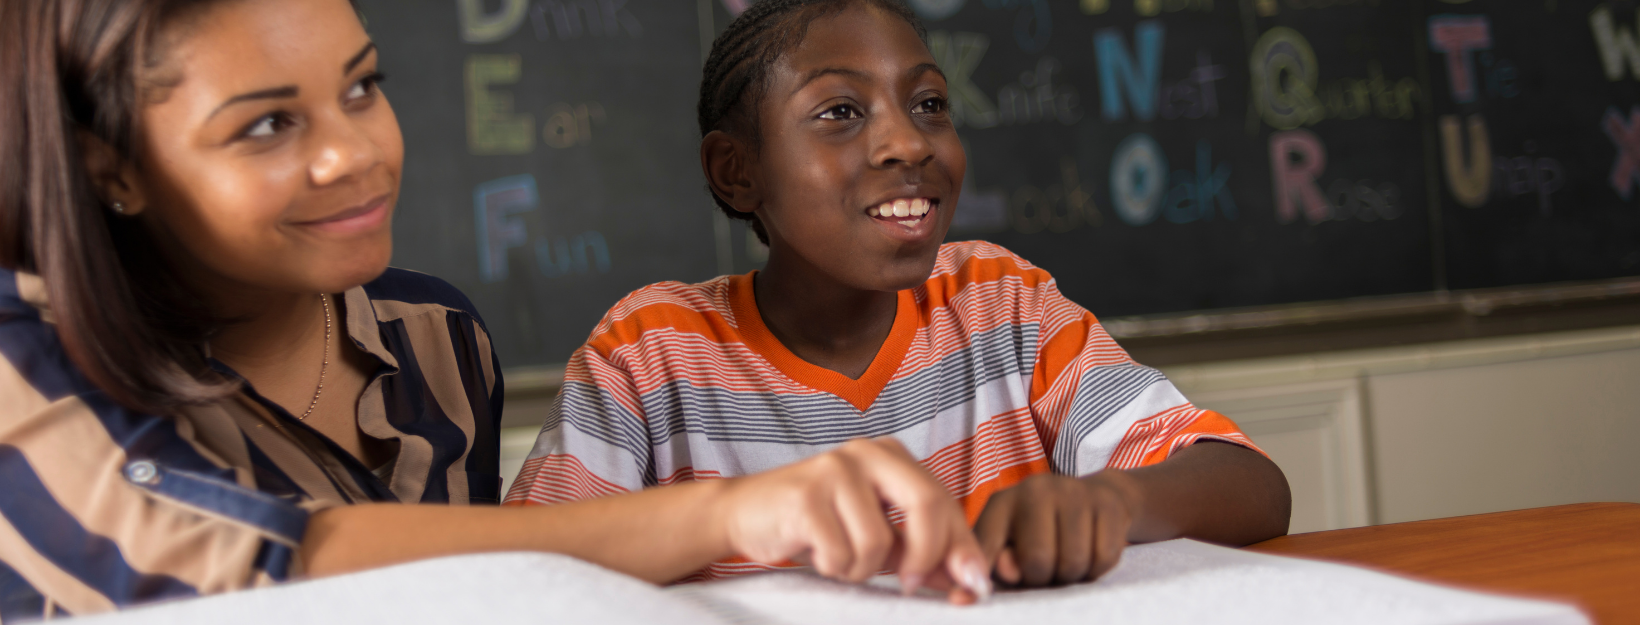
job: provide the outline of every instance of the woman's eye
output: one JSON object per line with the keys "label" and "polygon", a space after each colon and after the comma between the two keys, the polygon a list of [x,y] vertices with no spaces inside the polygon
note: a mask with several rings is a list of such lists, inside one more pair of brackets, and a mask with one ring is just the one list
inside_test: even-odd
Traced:
{"label": "woman's eye", "polygon": [[385,79],[385,76],[379,73],[373,73],[352,84],[344,98],[349,101],[355,101],[369,96],[373,94],[378,90],[378,86],[381,81]]}
{"label": "woman's eye", "polygon": [[913,109],[913,113],[934,114],[945,112],[948,104],[944,98],[934,97],[925,100],[921,102]]}
{"label": "woman's eye", "polygon": [[834,120],[843,120],[861,118],[863,116],[858,109],[851,105],[844,104],[834,106],[823,111],[819,117],[823,119]]}
{"label": "woman's eye", "polygon": [[276,113],[262,117],[247,128],[241,135],[246,138],[270,138],[291,125],[288,117],[282,113]]}

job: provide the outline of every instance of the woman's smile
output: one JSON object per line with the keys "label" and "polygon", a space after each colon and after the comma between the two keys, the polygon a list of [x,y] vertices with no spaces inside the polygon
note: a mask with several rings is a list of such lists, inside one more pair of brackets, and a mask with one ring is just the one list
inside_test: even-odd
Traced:
{"label": "woman's smile", "polygon": [[391,211],[392,193],[384,193],[358,205],[337,212],[319,219],[297,222],[293,225],[319,232],[336,235],[354,235],[372,232],[387,225]]}

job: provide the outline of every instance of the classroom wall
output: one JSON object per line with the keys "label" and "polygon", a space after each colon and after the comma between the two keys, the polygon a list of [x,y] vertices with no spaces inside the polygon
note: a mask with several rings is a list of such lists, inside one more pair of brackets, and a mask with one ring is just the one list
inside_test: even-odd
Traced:
{"label": "classroom wall", "polygon": [[1293,532],[1302,532],[1591,501],[1640,501],[1640,326],[1622,327],[1171,367],[1164,369],[1197,404],[1224,412],[1237,420],[1286,472],[1294,492]]}
{"label": "classroom wall", "polygon": [[[1193,402],[1232,416],[1287,474],[1294,493],[1293,533],[1591,501],[1640,501],[1640,326],[1622,327],[1164,367],[1165,371]],[[551,374],[530,373],[509,396],[502,438],[502,473],[509,487],[550,405]]]}
{"label": "classroom wall", "polygon": [[1373,474],[1378,484],[1376,520],[1383,523],[1590,501],[1640,501],[1640,348],[1624,350],[1372,377],[1367,382],[1371,435],[1377,447]]}

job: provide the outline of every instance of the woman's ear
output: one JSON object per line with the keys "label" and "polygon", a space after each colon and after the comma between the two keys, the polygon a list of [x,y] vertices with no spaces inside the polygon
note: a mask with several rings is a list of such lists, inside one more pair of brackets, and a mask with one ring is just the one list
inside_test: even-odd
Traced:
{"label": "woman's ear", "polygon": [[755,182],[752,169],[754,165],[750,149],[746,143],[726,132],[715,130],[706,135],[701,142],[701,163],[711,191],[736,211],[749,214],[755,212],[762,202],[760,188]]}
{"label": "woman's ear", "polygon": [[129,160],[122,158],[112,146],[88,131],[80,130],[75,133],[85,169],[102,203],[121,215],[132,216],[141,213],[146,207],[146,200],[136,168]]}

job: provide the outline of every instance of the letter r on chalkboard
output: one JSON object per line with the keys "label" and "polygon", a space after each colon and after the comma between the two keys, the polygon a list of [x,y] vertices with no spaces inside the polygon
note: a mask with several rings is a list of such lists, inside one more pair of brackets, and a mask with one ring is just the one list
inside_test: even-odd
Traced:
{"label": "letter r on chalkboard", "polygon": [[516,214],[533,210],[536,206],[538,197],[536,181],[532,175],[525,174],[488,181],[477,186],[474,193],[477,245],[481,275],[483,282],[497,282],[505,280],[508,275],[507,251],[512,248],[523,246],[527,239],[525,222]]}

